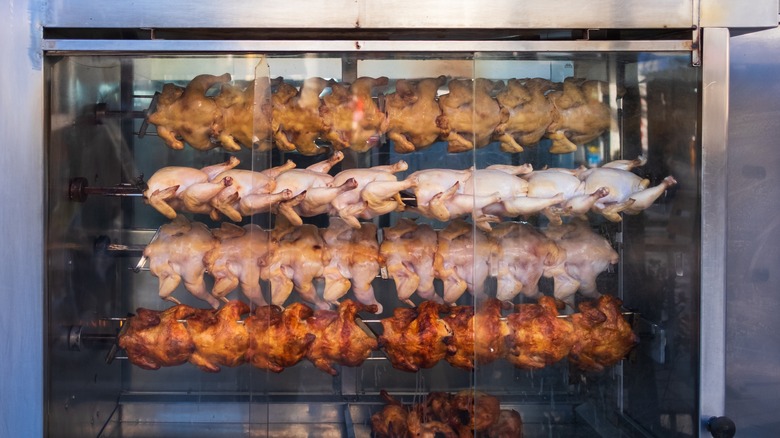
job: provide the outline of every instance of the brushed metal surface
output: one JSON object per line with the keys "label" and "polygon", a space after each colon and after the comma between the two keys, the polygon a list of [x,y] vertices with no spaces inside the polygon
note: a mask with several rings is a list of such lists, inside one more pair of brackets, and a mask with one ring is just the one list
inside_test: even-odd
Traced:
{"label": "brushed metal surface", "polygon": [[700,27],[726,27],[733,28],[748,27],[752,28],[763,27],[778,27],[778,10],[779,4],[777,0],[700,0]]}
{"label": "brushed metal surface", "polygon": [[44,312],[43,289],[43,192],[43,74],[41,63],[40,42],[41,38],[40,17],[34,1],[21,0],[0,3],[0,12],[5,23],[0,28],[0,59],[4,79],[0,85],[0,130],[3,152],[0,156],[0,174],[5,187],[0,194],[0,220],[3,262],[0,266],[0,296],[3,304],[0,308],[0,331],[4,337],[0,345],[0,393],[4,399],[0,406],[0,437],[35,437],[43,434],[43,330]]}
{"label": "brushed metal surface", "polygon": [[731,37],[728,151],[727,173],[728,177],[727,195],[726,304],[726,395],[725,414],[736,422],[739,436],[763,438],[777,436],[777,413],[780,408],[780,326],[780,300],[777,293],[777,278],[780,265],[780,220],[778,214],[780,203],[780,154],[777,147],[780,134],[780,52],[780,28]]}
{"label": "brushed metal surface", "polygon": [[701,299],[700,360],[700,433],[707,433],[703,424],[710,416],[723,416],[725,395],[725,279],[726,266],[725,233],[727,228],[726,217],[726,181],[729,87],[729,30],[724,28],[704,29],[703,37],[702,74],[702,187],[701,202],[702,214],[701,233],[702,239],[701,285],[702,295]]}
{"label": "brushed metal surface", "polygon": [[659,0],[651,2],[640,0],[595,0],[587,2],[576,0],[553,0],[545,2],[532,1],[496,0],[481,2],[434,0],[404,0],[400,1],[340,0],[327,2],[307,0],[293,2],[271,1],[254,2],[251,6],[239,0],[227,0],[218,2],[175,0],[164,2],[145,0],[107,3],[99,0],[53,0],[47,3],[44,27],[162,28],[213,28],[217,27],[238,28],[423,28],[596,28],[687,28],[695,24],[693,0]]}

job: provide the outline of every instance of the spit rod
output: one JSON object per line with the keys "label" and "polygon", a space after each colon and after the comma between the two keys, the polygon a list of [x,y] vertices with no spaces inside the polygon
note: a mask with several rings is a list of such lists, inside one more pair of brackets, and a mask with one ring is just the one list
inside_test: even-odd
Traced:
{"label": "spit rod", "polygon": [[143,174],[132,183],[121,183],[111,187],[90,187],[86,178],[82,177],[78,177],[72,178],[69,182],[68,196],[70,200],[78,202],[85,202],[89,195],[113,196],[118,197],[135,197],[142,196],[147,187],[146,183],[143,180]]}

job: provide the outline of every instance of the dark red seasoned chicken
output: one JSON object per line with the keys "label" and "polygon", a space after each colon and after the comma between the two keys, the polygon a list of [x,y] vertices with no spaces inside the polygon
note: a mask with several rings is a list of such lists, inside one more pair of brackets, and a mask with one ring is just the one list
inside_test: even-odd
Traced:
{"label": "dark red seasoned chicken", "polygon": [[148,122],[156,125],[158,134],[170,148],[179,150],[184,148],[184,141],[194,148],[200,150],[208,150],[220,145],[210,139],[213,134],[222,130],[223,118],[222,113],[212,97],[206,97],[206,91],[214,85],[230,81],[230,75],[226,73],[220,76],[206,75],[201,75],[194,77],[184,89],[171,83],[165,84],[157,102],[156,110],[148,116]]}
{"label": "dark red seasoned chicken", "polygon": [[506,357],[508,361],[518,367],[528,369],[541,368],[554,363],[566,357],[575,341],[574,328],[570,322],[562,318],[558,318],[558,310],[555,299],[548,296],[544,296],[538,299],[538,304],[520,304],[516,306],[517,312],[509,315],[507,321],[510,331],[507,341],[508,352]]}
{"label": "dark red seasoned chicken", "polygon": [[637,344],[639,339],[623,316],[621,311],[622,301],[614,296],[603,295],[595,302],[584,302],[578,305],[580,312],[571,316],[576,340],[569,355],[569,360],[585,371],[602,371],[606,367],[614,365],[627,355],[632,348]]}
{"label": "dark red seasoned chicken", "polygon": [[246,353],[249,343],[249,336],[241,317],[250,311],[249,306],[243,302],[235,300],[228,303],[218,310],[199,310],[193,315],[187,319],[185,324],[195,346],[195,350],[190,357],[189,361],[204,371],[211,372],[220,372],[220,365],[234,367],[246,362]]}
{"label": "dark red seasoned chicken", "polygon": [[488,299],[475,314],[473,306],[457,306],[452,308],[445,320],[454,333],[447,341],[449,355],[445,359],[453,366],[469,370],[474,368],[474,362],[481,364],[486,364],[503,357],[506,349],[505,338],[510,333],[506,322],[501,319],[502,302],[495,299]]}
{"label": "dark red seasoned chicken", "polygon": [[131,363],[145,369],[156,370],[163,366],[171,366],[180,365],[188,361],[195,349],[195,344],[185,324],[180,321],[190,317],[196,313],[197,309],[180,304],[163,311],[158,311],[142,308],[137,309],[136,315],[128,319],[128,328],[118,337],[118,345],[125,350]]}
{"label": "dark red seasoned chicken", "polygon": [[397,400],[388,394],[385,390],[381,390],[380,394],[387,404],[381,411],[374,413],[371,417],[372,432],[376,438],[408,438],[409,434],[407,421],[408,417],[408,410]]}
{"label": "dark red seasoned chicken", "polygon": [[519,413],[514,410],[501,410],[499,416],[498,421],[486,431],[487,438],[523,438],[523,422]]}
{"label": "dark red seasoned chicken", "polygon": [[440,360],[445,358],[447,353],[447,346],[444,339],[452,334],[451,329],[443,319],[439,318],[439,313],[448,311],[448,306],[431,301],[426,301],[416,308],[395,308],[392,317],[381,320],[384,332],[379,338],[379,344],[384,350],[393,367],[406,371],[415,372],[422,368],[431,368]]}
{"label": "dark red seasoned chicken", "polygon": [[280,373],[284,368],[293,366],[304,358],[309,347],[315,339],[315,335],[311,334],[306,320],[313,315],[312,309],[301,303],[293,303],[284,310],[277,306],[263,306],[256,309],[254,314],[247,318],[245,322],[249,335],[249,347],[247,351],[247,359],[255,367]]}
{"label": "dark red seasoned chicken", "polygon": [[332,364],[354,367],[361,365],[364,361],[378,345],[377,340],[365,332],[355,321],[358,311],[376,313],[376,305],[364,305],[348,299],[340,303],[338,311],[326,310],[316,310],[312,316],[307,319],[308,331],[316,337],[309,347],[305,356],[319,369],[333,375],[339,374]]}

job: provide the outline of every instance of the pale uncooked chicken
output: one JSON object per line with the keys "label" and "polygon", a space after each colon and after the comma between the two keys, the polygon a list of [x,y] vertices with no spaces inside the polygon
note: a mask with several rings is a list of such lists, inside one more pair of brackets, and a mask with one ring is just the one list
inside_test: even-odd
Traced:
{"label": "pale uncooked chicken", "polygon": [[361,227],[358,218],[371,219],[380,215],[401,209],[404,205],[398,192],[414,187],[417,183],[416,179],[412,177],[399,181],[394,174],[405,170],[409,167],[405,161],[401,160],[391,165],[374,166],[369,168],[357,168],[344,170],[334,177],[333,186],[340,186],[353,179],[357,184],[356,188],[342,192],[331,202],[333,214],[339,216],[355,229]]}
{"label": "pale uncooked chicken", "polygon": [[320,231],[330,257],[330,261],[325,267],[323,274],[325,281],[323,299],[331,303],[337,304],[339,299],[345,295],[351,287],[356,298],[361,304],[376,306],[377,313],[382,313],[382,305],[376,300],[372,283],[379,273],[381,260],[377,238],[377,227],[372,223],[366,223],[359,229],[355,229],[339,218],[331,218],[329,226]]}
{"label": "pale uncooked chicken", "polygon": [[576,151],[578,145],[587,143],[597,138],[610,127],[612,119],[609,106],[601,100],[607,91],[606,83],[598,81],[570,78],[564,80],[562,91],[552,91],[546,95],[555,109],[554,119],[547,129],[547,136],[553,141],[549,153],[562,154]]}
{"label": "pale uncooked chicken", "polygon": [[411,306],[415,306],[410,297],[416,292],[422,299],[431,300],[441,303],[442,299],[435,292],[433,281],[435,277],[433,267],[435,254],[437,250],[437,234],[432,227],[426,224],[417,224],[408,219],[402,218],[392,227],[383,229],[383,239],[380,249],[380,253],[384,260],[389,277],[395,281],[397,297]]}
{"label": "pale uncooked chicken", "polygon": [[198,298],[207,302],[214,308],[218,308],[221,302],[207,290],[204,278],[206,267],[203,260],[206,253],[213,249],[217,242],[205,225],[198,222],[190,222],[184,216],[179,216],[172,222],[161,226],[156,239],[144,248],[144,256],[149,259],[150,272],[159,279],[159,294],[161,298],[179,304],[178,300],[171,295],[183,280],[185,289]]}
{"label": "pale uncooked chicken", "polygon": [[[258,172],[249,170],[231,169],[221,173],[214,179],[212,183],[227,185],[224,189],[209,202],[214,207],[212,217],[213,221],[219,219],[217,212],[222,212],[234,221],[241,221],[244,216],[267,212],[280,203],[293,197],[292,191],[288,189],[275,190],[277,184],[275,178],[271,175],[278,175],[296,166],[292,161],[287,161],[284,165]],[[229,186],[225,181],[230,182]]]}
{"label": "pale uncooked chicken", "polygon": [[538,282],[542,276],[555,278],[556,283],[569,283],[565,269],[566,253],[553,241],[530,225],[516,222],[504,222],[494,227],[490,235],[497,243],[497,250],[491,254],[490,262],[491,274],[497,278],[497,291],[496,298],[503,301],[512,300],[517,294],[522,292],[525,297],[537,297],[540,293],[538,287]]}
{"label": "pale uncooked chicken", "polygon": [[437,125],[443,132],[441,139],[448,141],[448,152],[460,152],[483,147],[490,143],[493,138],[496,127],[507,119],[509,111],[501,108],[491,94],[503,87],[503,81],[493,81],[482,78],[478,78],[473,81],[466,79],[452,79],[448,85],[449,93],[441,96],[439,102],[442,113],[437,120]]}
{"label": "pale uncooked chicken", "polygon": [[327,80],[317,77],[305,79],[299,91],[287,83],[281,83],[272,97],[273,109],[272,129],[277,148],[284,151],[297,151],[305,155],[315,155],[327,152],[328,148],[321,148],[314,142],[328,129],[320,114],[321,101],[319,96],[329,83]]}
{"label": "pale uncooked chicken", "polygon": [[396,91],[386,96],[385,101],[385,108],[389,122],[387,137],[394,142],[395,151],[399,153],[407,153],[422,149],[437,141],[441,133],[441,129],[437,126],[436,121],[441,114],[440,106],[436,99],[438,89],[446,83],[446,76],[440,76],[436,78],[426,78],[418,80],[412,80],[398,79],[395,84]]}
{"label": "pale uncooked chicken", "polygon": [[275,251],[277,242],[270,237],[270,233],[264,230],[259,225],[249,224],[241,227],[228,223],[222,223],[221,228],[211,231],[217,240],[215,247],[204,255],[204,262],[210,274],[214,279],[212,294],[220,299],[240,286],[243,293],[256,305],[267,305],[260,283],[260,269],[268,264],[268,260]]}
{"label": "pale uncooked chicken", "polygon": [[619,213],[637,214],[651,205],[669,188],[678,182],[671,176],[667,176],[658,185],[648,188],[650,181],[642,178],[631,172],[620,168],[605,167],[590,169],[583,172],[579,176],[585,183],[585,192],[591,192],[604,188],[609,193],[594,203],[592,210],[613,222],[618,222],[622,220]]}
{"label": "pale uncooked chicken", "polygon": [[342,160],[344,156],[342,152],[337,151],[327,159],[309,166],[305,169],[293,169],[283,172],[275,177],[276,185],[276,192],[288,190],[292,196],[291,200],[280,202],[277,206],[278,212],[286,218],[293,226],[302,224],[301,216],[308,217],[326,213],[330,210],[330,203],[341,193],[355,189],[357,185],[356,181],[348,179],[339,184],[334,183],[334,177],[327,173],[333,166]]}
{"label": "pale uncooked chicken", "polygon": [[438,232],[438,238],[437,249],[434,260],[434,268],[435,276],[443,282],[443,299],[445,303],[454,304],[467,289],[478,299],[485,298],[484,292],[485,282],[490,272],[489,259],[498,249],[497,242],[471,224],[461,220],[456,220]]}
{"label": "pale uncooked chicken", "polygon": [[592,209],[595,203],[610,193],[606,187],[600,187],[591,192],[587,192],[585,183],[575,175],[583,170],[553,169],[537,170],[523,176],[528,183],[528,196],[536,198],[547,198],[562,194],[564,199],[560,204],[545,208],[542,212],[549,220],[551,224],[558,225],[562,223],[561,216],[582,216]]}
{"label": "pale uncooked chicken", "polygon": [[[473,171],[469,169],[464,170],[442,169],[433,168],[416,171],[406,179],[414,179],[417,183],[413,191],[416,203],[414,210],[426,217],[433,218],[443,221],[449,220],[451,215],[444,201],[448,199],[461,189],[466,180],[470,178]],[[484,201],[490,203],[495,202],[495,198],[491,197]],[[485,206],[484,202],[479,202],[476,206]]]}
{"label": "pale uncooked chicken", "polygon": [[325,124],[329,128],[325,136],[336,149],[349,148],[357,152],[365,152],[378,144],[381,136],[388,128],[388,118],[378,107],[372,96],[372,88],[388,85],[388,77],[371,78],[367,77],[360,77],[347,87],[339,82],[331,84],[332,93],[323,97],[320,111]]}
{"label": "pale uncooked chicken", "polygon": [[600,295],[597,289],[596,280],[599,274],[605,271],[612,265],[618,263],[618,254],[607,239],[593,231],[586,220],[577,220],[558,226],[550,226],[544,232],[547,236],[555,241],[566,253],[565,271],[577,282],[572,282],[559,289],[559,298],[572,306],[574,294],[579,290],[583,295],[594,298]]}
{"label": "pale uncooked chicken", "polygon": [[205,214],[212,214],[213,207],[210,202],[223,190],[232,183],[232,179],[224,179],[218,183],[212,182],[217,175],[235,167],[239,164],[239,160],[232,156],[227,162],[198,169],[176,166],[165,167],[152,174],[147,183],[147,188],[143,194],[145,201],[169,219],[177,218],[177,211]]}
{"label": "pale uncooked chicken", "polygon": [[315,278],[322,277],[325,267],[329,262],[325,249],[325,245],[316,226],[309,224],[292,226],[281,218],[277,217],[277,226],[271,233],[272,239],[278,240],[278,244],[271,256],[266,267],[261,269],[261,278],[270,282],[272,304],[281,306],[286,302],[294,288],[302,299],[322,309],[330,309],[330,304],[319,296],[313,283]]}
{"label": "pale uncooked chicken", "polygon": [[496,128],[496,137],[501,143],[502,150],[509,152],[523,152],[523,146],[530,146],[538,143],[553,120],[554,107],[544,94],[556,88],[555,84],[549,80],[538,78],[531,79],[509,79],[506,88],[495,97],[501,107],[508,111],[508,119]]}
{"label": "pale uncooked chicken", "polygon": [[221,131],[223,122],[222,112],[212,97],[206,96],[206,91],[216,84],[229,82],[232,78],[226,73],[220,76],[209,75],[205,74],[197,76],[190,81],[186,88],[182,88],[171,83],[165,84],[157,102],[156,110],[146,118],[151,123],[156,125],[158,134],[170,148],[178,150],[183,149],[185,142],[194,148],[200,150],[208,150],[220,145],[210,139],[212,135]]}

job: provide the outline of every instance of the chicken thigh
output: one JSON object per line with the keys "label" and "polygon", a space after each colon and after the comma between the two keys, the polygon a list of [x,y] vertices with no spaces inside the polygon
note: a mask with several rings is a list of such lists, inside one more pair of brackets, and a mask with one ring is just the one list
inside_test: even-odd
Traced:
{"label": "chicken thigh", "polygon": [[388,85],[388,77],[371,78],[367,77],[361,77],[354,81],[348,88],[342,84],[336,83],[331,85],[332,93],[325,96],[320,110],[325,124],[330,130],[324,135],[336,149],[350,148],[357,152],[364,152],[377,145],[382,134],[387,130],[388,120],[384,113],[380,111],[372,96],[372,88]]}
{"label": "chicken thigh", "polygon": [[446,76],[440,76],[436,78],[426,78],[414,81],[401,79],[397,80],[395,85],[396,91],[386,96],[385,101],[385,107],[389,124],[387,131],[387,137],[394,142],[395,151],[399,153],[413,152],[427,147],[436,141],[441,133],[441,129],[437,126],[436,121],[441,114],[441,110],[436,99],[438,89],[446,83]]}
{"label": "chicken thigh", "polygon": [[[220,76],[206,75],[198,75],[190,81],[186,88],[182,88],[170,83],[164,85],[157,101],[156,110],[146,118],[151,123],[156,125],[158,134],[170,148],[178,150],[183,149],[185,142],[194,148],[200,150],[208,150],[217,146],[217,142],[212,142],[211,136],[222,130],[223,119],[222,112],[212,97],[206,97],[206,91],[216,84],[229,82],[231,78],[227,73]],[[231,148],[229,143],[226,148]]]}
{"label": "chicken thigh", "polygon": [[409,298],[416,292],[422,298],[426,300],[433,300],[440,303],[444,301],[434,292],[434,259],[437,248],[437,233],[428,224],[417,224],[405,218],[399,220],[395,226],[383,229],[384,238],[380,247],[380,255],[384,259],[388,274],[395,282],[397,295],[400,300],[414,307],[414,303]]}
{"label": "chicken thigh", "polygon": [[191,223],[184,216],[179,216],[172,222],[161,226],[156,239],[144,248],[144,256],[149,259],[150,274],[159,278],[159,294],[161,298],[179,304],[178,300],[171,295],[183,280],[185,289],[198,298],[207,302],[214,308],[219,307],[220,301],[207,291],[204,276],[205,271],[204,256],[215,247],[217,242],[208,229],[204,224],[196,222]]}
{"label": "chicken thigh", "polygon": [[454,79],[448,83],[449,93],[441,96],[439,102],[442,113],[437,120],[437,125],[443,132],[441,138],[448,142],[448,152],[461,152],[483,147],[491,142],[496,127],[507,119],[508,111],[500,107],[498,103],[490,94],[503,86],[504,82],[478,78],[474,80]]}
{"label": "chicken thigh", "polygon": [[147,182],[147,188],[143,194],[145,201],[169,219],[174,219],[177,215],[176,210],[187,212],[205,214],[211,214],[213,209],[211,202],[218,194],[232,183],[232,179],[226,178],[217,183],[212,181],[220,174],[235,167],[240,163],[237,158],[231,157],[227,162],[198,169],[177,166],[165,167],[154,173]]}

